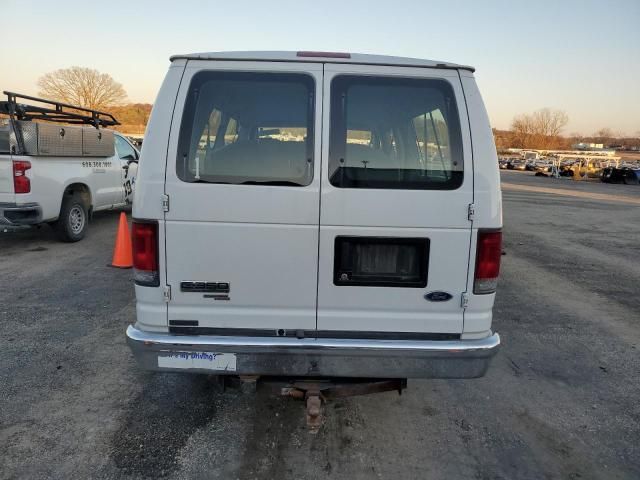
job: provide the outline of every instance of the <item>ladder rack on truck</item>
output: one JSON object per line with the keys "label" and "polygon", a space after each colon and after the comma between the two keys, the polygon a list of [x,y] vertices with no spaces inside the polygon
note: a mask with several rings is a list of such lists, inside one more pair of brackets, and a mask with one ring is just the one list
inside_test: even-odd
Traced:
{"label": "ladder rack on truck", "polygon": [[[75,156],[113,156],[113,132],[106,130],[100,130],[100,127],[108,127],[120,124],[112,114],[96,110],[12,92],[4,91],[7,101],[0,101],[0,113],[9,116],[9,137],[4,140],[11,152],[20,155]],[[44,122],[62,123],[66,125],[44,125]],[[26,100],[30,103],[23,103],[18,100]],[[35,102],[45,105],[36,105]]]}
{"label": "ladder rack on truck", "polygon": [[[108,113],[55,101],[29,96],[7,91],[2,92],[7,95],[8,101],[0,101],[0,112],[9,115],[13,119],[30,121],[31,120],[36,120],[58,122],[63,122],[69,124],[87,124],[95,126],[97,128],[101,126],[112,126],[120,124],[113,115]],[[45,104],[51,105],[55,108],[44,107],[22,103],[18,103],[17,99],[22,99],[29,100]],[[73,111],[65,110],[72,109]]]}

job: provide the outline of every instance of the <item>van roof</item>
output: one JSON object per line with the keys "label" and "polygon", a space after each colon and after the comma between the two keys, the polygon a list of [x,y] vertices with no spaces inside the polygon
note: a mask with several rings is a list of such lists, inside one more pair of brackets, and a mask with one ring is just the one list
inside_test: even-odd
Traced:
{"label": "van roof", "polygon": [[351,53],[323,52],[267,51],[233,51],[229,52],[209,52],[174,55],[170,57],[171,62],[178,59],[197,60],[225,60],[293,62],[342,63],[417,67],[424,67],[468,70],[474,73],[475,67],[439,61],[404,57]]}

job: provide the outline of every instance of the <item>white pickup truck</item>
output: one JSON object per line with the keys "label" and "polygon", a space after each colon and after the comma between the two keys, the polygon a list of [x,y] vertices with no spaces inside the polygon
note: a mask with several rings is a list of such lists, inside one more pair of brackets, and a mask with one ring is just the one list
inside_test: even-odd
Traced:
{"label": "white pickup truck", "polygon": [[[0,225],[20,226],[48,223],[54,228],[61,240],[71,242],[81,240],[85,235],[92,212],[123,207],[131,203],[137,172],[139,152],[124,136],[101,127],[119,124],[110,114],[17,94],[6,92],[9,101],[0,102],[0,112],[9,118],[0,121]],[[18,103],[18,99],[29,100],[30,104]],[[72,125],[51,124],[51,121],[68,123]],[[47,105],[42,107],[32,102]]]}

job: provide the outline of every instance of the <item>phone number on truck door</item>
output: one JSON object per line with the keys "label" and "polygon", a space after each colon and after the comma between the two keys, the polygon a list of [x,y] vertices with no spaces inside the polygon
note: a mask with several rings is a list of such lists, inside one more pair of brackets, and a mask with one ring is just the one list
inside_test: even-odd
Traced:
{"label": "phone number on truck door", "polygon": [[95,168],[109,168],[113,165],[111,161],[83,161],[82,163],[82,167]]}

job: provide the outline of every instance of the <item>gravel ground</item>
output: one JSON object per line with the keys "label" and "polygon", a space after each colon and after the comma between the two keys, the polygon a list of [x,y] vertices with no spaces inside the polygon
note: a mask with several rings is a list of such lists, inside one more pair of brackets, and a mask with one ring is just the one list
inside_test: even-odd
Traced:
{"label": "gravel ground", "polygon": [[[0,479],[13,478],[210,478],[233,479],[311,478],[360,479],[370,478],[603,479],[640,478],[640,322],[638,288],[640,281],[640,207],[613,201],[504,189],[505,251],[494,324],[504,344],[484,379],[411,381],[405,394],[388,393],[337,400],[328,405],[326,423],[316,436],[306,432],[302,402],[221,389],[212,377],[146,373],[137,368],[124,341],[124,330],[136,314],[130,271],[108,268],[118,218],[116,213],[97,214],[87,238],[78,244],[58,244],[49,228],[0,233]],[[640,187],[546,179],[519,172],[502,172],[504,182],[640,198]]]}

